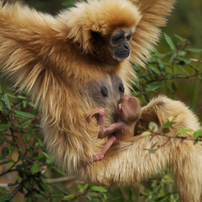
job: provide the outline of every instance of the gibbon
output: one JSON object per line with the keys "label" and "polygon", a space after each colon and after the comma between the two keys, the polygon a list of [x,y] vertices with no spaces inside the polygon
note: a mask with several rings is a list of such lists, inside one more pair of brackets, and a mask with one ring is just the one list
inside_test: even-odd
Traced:
{"label": "gibbon", "polygon": [[[85,116],[95,109],[103,108],[105,112],[105,126],[107,127],[118,120],[118,105],[122,96],[130,93],[130,84],[136,77],[130,62],[144,66],[151,50],[153,50],[153,45],[157,43],[160,33],[159,27],[165,25],[166,19],[173,7],[174,0],[90,0],[86,2],[80,2],[68,10],[63,11],[54,17],[50,15],[41,13],[20,4],[12,5],[0,3],[0,57],[1,71],[13,82],[14,86],[18,85],[32,93],[32,97],[42,112],[41,126],[44,133],[44,141],[48,150],[55,158],[56,164],[68,174],[72,174],[87,182],[107,186],[130,184],[146,178],[160,170],[168,166],[173,169],[174,179],[182,201],[193,202],[200,201],[202,177],[202,150],[199,144],[194,145],[191,141],[156,136],[150,140],[150,137],[134,136],[128,141],[120,141],[113,144],[101,161],[91,162],[90,160],[101,151],[109,138],[98,138],[100,128],[95,117],[88,123]],[[169,116],[175,116],[174,128],[170,133],[174,135],[176,129],[187,128],[197,130],[200,126],[196,117],[184,104],[178,101],[173,101],[165,97],[158,97],[142,109],[142,115],[139,123],[147,128],[150,121],[158,123],[160,129],[167,121]],[[148,151],[156,142],[161,146],[154,155]],[[188,137],[192,134],[183,134]]]}
{"label": "gibbon", "polygon": [[110,134],[113,134],[113,136],[109,138],[107,142],[101,152],[97,155],[93,157],[93,161],[95,161],[100,160],[104,158],[104,156],[111,146],[116,140],[123,140],[128,139],[132,137],[134,137],[135,131],[135,127],[137,122],[140,118],[141,116],[141,112],[140,101],[135,97],[130,97],[127,95],[125,95],[121,98],[118,110],[120,114],[118,119],[116,123],[111,124],[109,127],[105,128],[105,112],[103,109],[99,109],[95,110],[89,115],[87,117],[88,122],[90,122],[92,117],[97,114],[99,115],[98,124],[100,127],[100,131],[98,135],[99,138],[102,138]]}

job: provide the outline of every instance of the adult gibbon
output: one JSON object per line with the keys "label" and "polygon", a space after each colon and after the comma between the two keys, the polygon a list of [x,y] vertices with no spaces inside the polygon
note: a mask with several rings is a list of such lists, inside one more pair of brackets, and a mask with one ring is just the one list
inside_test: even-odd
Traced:
{"label": "adult gibbon", "polygon": [[[0,55],[1,71],[8,76],[15,86],[20,84],[22,89],[26,89],[31,92],[36,103],[42,111],[42,128],[44,132],[44,140],[49,152],[54,155],[57,165],[68,174],[75,174],[82,179],[94,184],[110,186],[128,184],[141,180],[168,166],[172,168],[175,181],[182,200],[196,202],[200,200],[202,177],[202,150],[199,144],[194,146],[192,141],[171,139],[154,154],[144,148],[150,148],[157,142],[162,146],[169,138],[157,136],[150,141],[150,137],[135,136],[128,141],[122,141],[113,145],[102,160],[91,163],[90,159],[101,151],[108,138],[98,138],[99,128],[95,119],[88,123],[85,116],[93,109],[103,108],[106,114],[105,119],[106,127],[117,121],[118,115],[118,104],[123,94],[129,94],[130,81],[135,79],[135,74],[131,66],[131,62],[143,65],[149,56],[149,51],[158,40],[160,32],[158,27],[165,25],[166,21],[165,17],[170,13],[175,0],[88,0],[90,1],[77,3],[73,8],[62,12],[55,17],[35,11],[17,4],[13,6],[0,2]],[[158,123],[160,129],[172,114],[175,118],[174,129],[189,128],[196,130],[200,127],[198,121],[191,111],[182,103],[163,97],[159,97],[148,104],[142,111],[142,116],[139,123],[147,127],[150,120]],[[175,134],[173,129],[170,134]],[[187,136],[192,134],[183,134]]]}

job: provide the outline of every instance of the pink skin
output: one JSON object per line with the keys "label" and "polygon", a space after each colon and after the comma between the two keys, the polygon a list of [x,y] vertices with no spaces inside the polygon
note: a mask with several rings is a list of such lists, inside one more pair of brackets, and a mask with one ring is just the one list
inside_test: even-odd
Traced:
{"label": "pink skin", "polygon": [[[136,124],[140,117],[141,113],[141,108],[138,99],[134,97],[130,97],[126,95],[122,97],[121,102],[118,107],[120,114],[119,118],[117,122],[110,125],[109,127],[105,128],[104,123],[105,125],[105,112],[103,109],[99,109],[95,110],[88,116],[87,117],[88,122],[90,122],[92,117],[97,114],[99,115],[99,119],[98,124],[101,127],[98,136],[100,138],[102,138],[110,134],[114,133],[114,136],[110,137],[104,147],[100,154],[97,155],[93,157],[93,161],[97,161],[103,159],[106,153],[113,143],[117,141],[118,140],[122,140],[127,139],[134,136],[134,129]],[[130,98],[130,103],[129,101]]]}

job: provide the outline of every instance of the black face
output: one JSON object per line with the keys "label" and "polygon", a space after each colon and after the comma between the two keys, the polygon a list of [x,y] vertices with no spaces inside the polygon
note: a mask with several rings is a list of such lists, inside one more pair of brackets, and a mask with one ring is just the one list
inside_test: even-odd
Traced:
{"label": "black face", "polygon": [[88,97],[92,98],[92,103],[94,103],[94,108],[102,108],[105,110],[105,114],[108,118],[110,120],[113,122],[117,121],[119,114],[118,109],[118,105],[120,101],[121,98],[124,94],[125,89],[123,83],[120,78],[115,75],[111,74],[112,75],[107,76],[97,83],[95,82],[92,84],[91,82],[87,87]]}
{"label": "black face", "polygon": [[119,31],[112,35],[111,40],[110,42],[113,49],[113,58],[119,61],[121,61],[129,57],[130,55],[130,48],[129,41],[131,37],[132,33],[131,32],[127,33],[122,30]]}

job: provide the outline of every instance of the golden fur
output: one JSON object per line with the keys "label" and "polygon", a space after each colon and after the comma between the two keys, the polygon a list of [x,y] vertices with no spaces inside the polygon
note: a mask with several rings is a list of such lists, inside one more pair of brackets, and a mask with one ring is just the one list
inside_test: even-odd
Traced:
{"label": "golden fur", "polygon": [[[158,27],[165,25],[166,21],[165,17],[170,13],[174,0],[90,0],[86,2],[77,3],[75,7],[62,12],[55,17],[35,11],[17,4],[13,6],[0,2],[0,60],[2,72],[7,75],[14,85],[21,85],[21,89],[26,89],[32,92],[32,97],[43,113],[42,124],[45,143],[49,152],[54,155],[57,165],[68,174],[76,174],[82,179],[95,184],[109,185],[120,185],[132,183],[143,179],[167,166],[172,167],[176,184],[182,200],[195,202],[199,201],[201,190],[202,174],[201,147],[197,143],[195,147],[191,141],[172,139],[154,154],[150,154],[145,148],[149,148],[155,143],[163,144],[168,138],[158,136],[149,141],[150,137],[135,137],[128,142],[115,143],[103,160],[91,164],[88,160],[100,152],[108,138],[101,139],[97,138],[99,129],[94,118],[89,124],[84,117],[93,109],[101,107],[105,109],[107,126],[114,122],[117,111],[117,105],[122,95],[114,92],[118,82],[122,81],[125,87],[125,93],[129,94],[130,82],[136,77],[131,67],[130,62],[144,65],[149,56],[149,52],[158,40],[160,32]],[[161,128],[170,115],[176,117],[174,128],[191,128],[196,131],[200,127],[196,118],[182,103],[163,97],[159,97],[151,102],[142,111],[141,124],[147,126],[149,121],[156,121]],[[91,31],[99,32],[106,40],[117,29],[128,30],[135,27],[135,31],[130,42],[131,48],[130,58],[120,62],[113,59],[107,40],[97,44],[92,38]],[[110,97],[103,100],[94,98],[98,95],[95,87],[106,84],[110,93]],[[188,136],[191,134],[183,134]]]}

